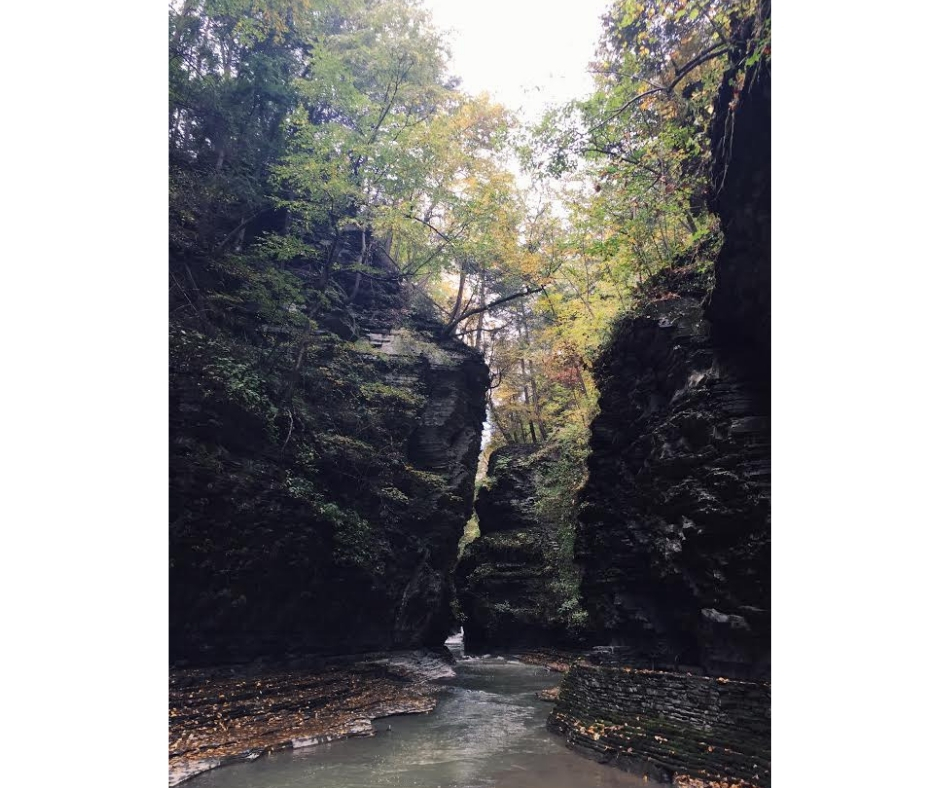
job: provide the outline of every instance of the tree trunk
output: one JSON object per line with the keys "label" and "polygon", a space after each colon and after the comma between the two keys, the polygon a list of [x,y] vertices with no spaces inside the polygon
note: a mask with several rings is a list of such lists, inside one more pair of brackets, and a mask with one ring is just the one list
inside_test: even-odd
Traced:
{"label": "tree trunk", "polygon": [[[541,408],[533,364],[530,357],[528,364],[529,370],[529,380],[532,392],[533,402],[536,418],[541,436],[544,441],[548,439],[548,435],[541,412]],[[523,358],[523,366],[525,366],[525,361]]]}
{"label": "tree trunk", "polygon": [[[526,405],[527,421],[533,445],[538,443],[538,442],[532,418],[532,409],[529,392],[527,384],[523,381],[523,391],[524,401]],[[523,370],[526,368],[523,360]],[[525,382],[525,377],[523,379]]]}
{"label": "tree trunk", "polygon": [[458,290],[455,303],[448,320],[448,324],[453,324],[460,312],[466,280],[467,264],[465,259],[461,258]]}
{"label": "tree trunk", "polygon": [[503,436],[509,443],[513,442],[511,432],[506,429],[499,418],[498,413],[492,398],[492,394],[489,390],[486,395],[489,408],[489,412],[492,417],[493,422]]}
{"label": "tree trunk", "polygon": [[349,297],[350,302],[354,301],[358,293],[360,286],[362,276],[362,272],[361,268],[366,265],[366,260],[368,256],[368,252],[371,248],[371,243],[367,243],[367,233],[365,229],[361,230],[361,248],[359,260],[360,270],[357,271],[353,289]]}
{"label": "tree trunk", "polygon": [[477,325],[474,347],[479,349],[482,341],[482,334],[486,305],[486,283],[485,279],[486,273],[485,261],[481,261],[480,268],[480,281],[479,304],[480,313],[479,314],[479,321]]}
{"label": "tree trunk", "polygon": [[330,279],[333,264],[339,242],[340,234],[334,223],[334,235],[319,281],[319,290],[325,291]]}
{"label": "tree trunk", "polygon": [[[532,394],[532,402],[540,433],[543,440],[548,440],[548,434],[542,417],[540,403],[535,376],[535,372],[531,358],[529,359],[527,368],[525,356],[522,356],[521,361],[523,375],[523,379],[528,381]],[[521,321],[523,329],[523,335],[527,348],[529,345],[530,339],[524,303],[521,308]]]}

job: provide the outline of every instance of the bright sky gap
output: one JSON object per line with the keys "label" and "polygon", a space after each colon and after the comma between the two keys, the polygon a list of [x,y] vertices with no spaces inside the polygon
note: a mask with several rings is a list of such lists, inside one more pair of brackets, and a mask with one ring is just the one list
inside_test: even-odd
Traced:
{"label": "bright sky gap", "polygon": [[610,0],[582,0],[577,5],[577,13],[571,13],[573,4],[556,0],[477,0],[473,2],[456,2],[452,0],[423,0],[439,28],[444,31],[452,54],[451,72],[462,79],[463,88],[470,93],[486,92],[510,110],[519,111],[525,123],[534,123],[548,107],[582,97],[592,88],[592,81],[588,69],[601,30],[600,19]]}

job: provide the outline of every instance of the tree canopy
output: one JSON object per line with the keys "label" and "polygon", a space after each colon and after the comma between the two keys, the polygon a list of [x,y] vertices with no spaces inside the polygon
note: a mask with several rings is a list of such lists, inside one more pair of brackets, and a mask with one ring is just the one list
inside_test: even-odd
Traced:
{"label": "tree canopy", "polygon": [[[363,277],[397,277],[424,291],[437,304],[444,330],[482,351],[491,367],[490,416],[498,442],[541,442],[562,434],[583,442],[596,400],[590,363],[615,317],[633,304],[651,275],[690,249],[709,249],[718,228],[706,205],[712,101],[724,69],[743,53],[749,62],[770,57],[770,20],[760,19],[747,46],[731,40],[734,18],[760,14],[755,0],[615,0],[604,18],[593,70],[596,87],[590,96],[552,109],[531,129],[485,95],[469,95],[450,72],[446,44],[418,0],[181,0],[169,9],[170,306],[199,320],[217,306],[287,319],[301,333],[311,330],[329,306],[352,296]],[[371,269],[367,245],[380,244],[397,266],[395,273]],[[349,233],[360,233],[362,249],[355,263],[337,253]]]}

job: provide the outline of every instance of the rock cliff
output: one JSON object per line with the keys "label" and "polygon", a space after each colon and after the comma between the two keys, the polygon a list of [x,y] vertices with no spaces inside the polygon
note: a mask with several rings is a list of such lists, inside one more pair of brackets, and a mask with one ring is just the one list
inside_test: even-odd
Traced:
{"label": "rock cliff", "polygon": [[568,466],[559,446],[512,445],[497,448],[490,457],[486,485],[479,491],[476,506],[481,536],[468,545],[457,566],[456,587],[464,624],[465,647],[471,652],[575,643],[580,608],[577,601],[578,576],[573,563],[573,518],[568,523],[559,508],[547,505],[553,486],[552,476],[567,476]]}
{"label": "rock cliff", "polygon": [[713,136],[713,204],[721,220],[725,240],[715,260],[713,288],[707,251],[684,259],[649,283],[647,301],[619,323],[595,367],[601,409],[592,426],[589,478],[583,492],[576,556],[584,568],[583,603],[602,639],[618,647],[624,663],[645,667],[697,666],[712,674],[744,678],[768,677],[770,664],[770,411],[769,378],[770,272],[770,65],[762,60],[742,74],[729,70],[717,102]]}
{"label": "rock cliff", "polygon": [[[248,267],[232,270],[208,319],[171,318],[170,609],[171,660],[199,664],[294,654],[350,653],[443,644],[451,623],[451,578],[457,544],[472,508],[473,482],[481,436],[488,371],[479,354],[456,340],[442,338],[441,325],[429,303],[402,283],[386,253],[376,244],[368,279],[339,267],[333,290],[324,295],[305,278],[302,267],[258,285],[260,274]],[[360,250],[351,235],[345,253],[352,260]],[[276,309],[264,302],[274,291]],[[244,279],[239,289],[230,278]]]}
{"label": "rock cliff", "polygon": [[[713,160],[709,207],[720,219],[724,241],[715,263],[715,285],[706,302],[706,316],[719,343],[748,356],[763,378],[769,378],[771,326],[771,72],[769,60],[762,60],[748,69],[730,68],[725,74],[715,105],[716,112],[711,134]],[[755,20],[749,19],[738,26],[735,36],[737,48],[732,58],[738,63],[746,57],[748,39],[757,35],[753,28]],[[762,18],[769,19],[770,3],[763,2]]]}
{"label": "rock cliff", "polygon": [[549,730],[565,736],[567,745],[596,760],[673,785],[753,786],[760,788],[770,787],[770,685],[764,682],[739,681],[681,673],[601,666],[580,662],[571,668],[561,686],[558,702],[548,721]]}

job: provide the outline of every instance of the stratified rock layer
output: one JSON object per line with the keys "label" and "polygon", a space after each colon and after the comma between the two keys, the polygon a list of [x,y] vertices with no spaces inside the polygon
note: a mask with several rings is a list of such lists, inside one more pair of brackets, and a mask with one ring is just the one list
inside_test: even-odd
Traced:
{"label": "stratified rock layer", "polygon": [[429,712],[435,708],[438,686],[432,683],[435,679],[454,677],[454,671],[440,655],[426,652],[405,653],[314,663],[242,666],[238,669],[187,669],[170,671],[169,786],[174,786],[202,772],[233,763],[253,760],[270,751],[302,748],[346,738],[375,735],[372,720],[393,715]]}
{"label": "stratified rock layer", "polygon": [[685,774],[709,782],[730,779],[733,784],[770,788],[770,685],[765,683],[736,681],[688,674],[595,666],[581,663],[574,665],[562,681],[559,700],[548,721],[549,730],[564,736],[569,746],[597,760],[667,783]]}
{"label": "stratified rock layer", "polygon": [[596,368],[600,391],[600,412],[592,426],[589,481],[584,490],[577,556],[583,565],[582,599],[596,626],[630,663],[649,666],[698,665],[721,675],[761,674],[769,659],[769,405],[766,390],[750,369],[715,346],[699,300],[673,293],[621,324],[614,340]]}
{"label": "stratified rock layer", "polygon": [[601,639],[617,647],[624,664],[647,667],[699,666],[710,674],[748,678],[770,675],[770,489],[769,292],[770,64],[761,62],[743,76],[730,70],[718,100],[713,136],[715,204],[726,236],[714,267],[715,285],[709,296],[708,263],[700,258],[663,272],[649,284],[647,304],[621,321],[595,367],[600,411],[592,426],[589,479],[583,491],[577,557],[584,569],[582,600]]}
{"label": "stratified rock layer", "polygon": [[566,616],[569,607],[576,601],[577,581],[571,560],[570,535],[566,554],[563,530],[552,518],[539,515],[539,484],[545,481],[539,476],[558,459],[551,447],[539,447],[528,444],[499,447],[490,457],[488,468],[489,485],[480,489],[476,504],[481,536],[467,546],[457,566],[456,579],[457,594],[464,620],[464,642],[468,652],[551,645],[573,641]]}
{"label": "stratified rock layer", "polygon": [[[217,312],[212,325],[175,319],[171,324],[170,659],[205,664],[298,654],[344,654],[443,644],[451,624],[452,573],[457,545],[472,508],[473,483],[484,416],[488,371],[479,354],[456,340],[446,338],[429,302],[399,283],[394,266],[377,248],[371,280],[340,271],[329,308],[314,310],[315,320],[291,322],[294,308],[254,318]],[[321,297],[299,268],[289,282],[312,302]]]}

